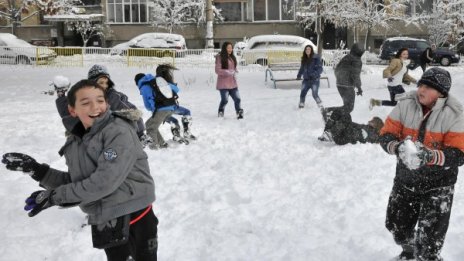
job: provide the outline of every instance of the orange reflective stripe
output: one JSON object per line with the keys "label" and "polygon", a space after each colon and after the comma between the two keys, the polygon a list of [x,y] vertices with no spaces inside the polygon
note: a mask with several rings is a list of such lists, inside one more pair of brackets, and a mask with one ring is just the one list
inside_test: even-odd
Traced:
{"label": "orange reflective stripe", "polygon": [[148,206],[146,210],[141,214],[133,220],[130,221],[129,225],[131,225],[135,223],[145,216],[150,210],[151,210],[152,206],[151,204],[150,206]]}

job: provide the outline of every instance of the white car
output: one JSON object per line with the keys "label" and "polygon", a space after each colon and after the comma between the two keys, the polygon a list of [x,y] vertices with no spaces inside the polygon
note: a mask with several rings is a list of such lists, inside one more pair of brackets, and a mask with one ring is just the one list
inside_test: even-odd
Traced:
{"label": "white car", "polygon": [[317,47],[308,39],[299,36],[289,35],[259,35],[250,38],[247,42],[247,46],[242,50],[242,59],[245,64],[255,64],[266,65],[271,62],[300,62],[305,45],[311,45],[316,54],[317,52]]}
{"label": "white car", "polygon": [[44,64],[49,62],[55,59],[57,55],[54,51],[46,47],[38,46],[33,45],[23,40],[18,38],[14,35],[9,33],[0,33],[0,64]]}
{"label": "white car", "polygon": [[[111,50],[110,53],[112,55],[126,55],[129,48],[133,49],[137,48],[152,49],[161,49],[166,51],[162,51],[153,55],[157,56],[170,56],[172,52],[166,49],[172,49],[175,53],[175,57],[181,57],[185,56],[185,52],[187,49],[185,40],[183,36],[178,34],[162,33],[147,33],[136,36],[127,42],[115,45]],[[141,56],[139,53],[134,55]]]}

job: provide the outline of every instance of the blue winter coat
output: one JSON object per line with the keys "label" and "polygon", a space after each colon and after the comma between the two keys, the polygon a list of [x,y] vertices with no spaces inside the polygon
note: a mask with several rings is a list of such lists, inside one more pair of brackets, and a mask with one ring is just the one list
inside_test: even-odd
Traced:
{"label": "blue winter coat", "polygon": [[321,74],[323,70],[322,63],[320,57],[316,55],[315,54],[312,58],[310,63],[302,63],[299,70],[297,77],[297,78],[301,78],[303,76],[304,81],[305,80],[319,80]]}
{"label": "blue winter coat", "polygon": [[[156,78],[157,77],[150,74],[147,74],[139,80],[137,85],[143,98],[144,105],[146,109],[152,112],[154,112],[156,107],[155,102],[155,94],[151,85],[150,82]],[[173,106],[169,106],[158,108],[159,111],[165,111],[174,110],[178,107],[175,105],[171,105]],[[169,83],[169,85],[172,91],[177,94],[180,91],[176,84]]]}

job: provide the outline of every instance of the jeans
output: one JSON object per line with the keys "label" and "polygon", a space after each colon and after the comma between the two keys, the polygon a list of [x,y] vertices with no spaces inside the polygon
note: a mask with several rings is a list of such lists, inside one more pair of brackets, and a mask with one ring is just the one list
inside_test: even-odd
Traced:
{"label": "jeans", "polygon": [[303,80],[302,85],[300,96],[300,103],[305,103],[305,99],[307,94],[310,88],[312,91],[312,95],[317,104],[319,104],[322,102],[318,94],[318,92],[320,84],[319,80]]}
{"label": "jeans", "polygon": [[[178,106],[177,109],[174,110],[173,114],[175,114],[185,116],[191,116],[191,114],[190,110],[184,107],[180,106]],[[166,119],[166,122],[172,125],[179,126],[178,120],[175,117],[171,116]]]}
{"label": "jeans", "polygon": [[228,96],[230,95],[232,98],[234,102],[235,109],[237,113],[241,110],[241,104],[240,106],[241,100],[239,93],[238,88],[233,88],[235,89],[222,89],[218,90],[220,91],[221,100],[220,102],[218,111],[223,112],[224,112],[225,107],[228,102]]}
{"label": "jeans", "polygon": [[394,97],[398,94],[404,93],[405,91],[401,84],[396,86],[388,86],[388,88],[390,95],[390,101],[386,100],[382,100],[382,106],[396,106],[397,102]]}

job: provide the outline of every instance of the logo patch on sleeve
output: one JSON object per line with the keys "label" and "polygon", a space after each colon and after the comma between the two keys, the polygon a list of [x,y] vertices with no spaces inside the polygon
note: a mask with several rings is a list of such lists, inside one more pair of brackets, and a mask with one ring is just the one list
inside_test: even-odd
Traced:
{"label": "logo patch on sleeve", "polygon": [[110,161],[111,161],[117,158],[118,155],[117,155],[116,151],[110,148],[105,151],[104,152],[104,156],[105,160]]}

